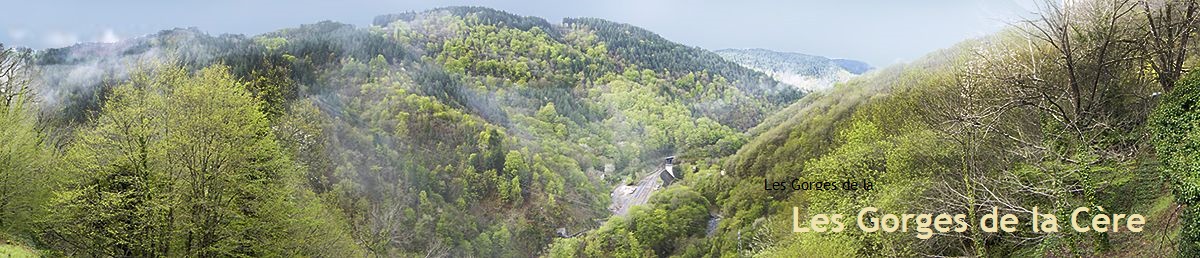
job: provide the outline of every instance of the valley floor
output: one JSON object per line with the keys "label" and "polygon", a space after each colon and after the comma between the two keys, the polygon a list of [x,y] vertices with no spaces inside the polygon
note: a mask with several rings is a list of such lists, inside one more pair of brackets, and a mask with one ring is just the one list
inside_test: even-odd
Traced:
{"label": "valley floor", "polygon": [[662,182],[659,178],[659,173],[664,169],[660,167],[655,171],[644,176],[634,185],[620,185],[614,188],[611,194],[612,203],[608,209],[613,212],[614,216],[620,216],[626,214],[630,207],[638,205],[645,204],[649,199],[653,192],[661,188]]}

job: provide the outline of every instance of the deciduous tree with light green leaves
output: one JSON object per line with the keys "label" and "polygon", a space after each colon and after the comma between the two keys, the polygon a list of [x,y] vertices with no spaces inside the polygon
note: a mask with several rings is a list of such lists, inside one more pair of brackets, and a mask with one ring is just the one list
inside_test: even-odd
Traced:
{"label": "deciduous tree with light green leaves", "polygon": [[347,238],[344,228],[319,216],[322,212],[313,210],[308,190],[298,190],[300,173],[276,141],[258,102],[245,90],[244,83],[234,78],[227,67],[218,65],[190,74],[182,68],[167,66],[135,74],[129,82],[116,87],[93,125],[80,131],[76,141],[68,147],[62,166],[72,179],[51,201],[56,208],[46,221],[59,249],[70,255],[108,256],[265,256],[320,255],[324,252],[338,251],[351,256],[356,250],[349,244],[328,250],[313,249]]}
{"label": "deciduous tree with light green leaves", "polygon": [[43,148],[43,136],[35,124],[36,109],[29,82],[28,52],[6,48],[0,43],[0,240],[4,239],[6,234],[19,234],[29,230],[33,219],[40,215],[53,178],[44,165],[47,152]]}

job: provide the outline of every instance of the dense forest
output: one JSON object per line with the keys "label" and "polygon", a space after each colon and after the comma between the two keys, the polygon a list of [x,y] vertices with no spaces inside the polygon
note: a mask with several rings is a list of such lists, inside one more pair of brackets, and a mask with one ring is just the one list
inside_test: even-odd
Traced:
{"label": "dense forest", "polygon": [[[670,256],[693,257],[758,256],[806,257],[917,256],[1106,256],[1193,257],[1198,251],[1193,193],[1197,146],[1193,136],[1198,124],[1195,85],[1200,85],[1200,74],[1188,73],[1195,64],[1196,1],[1103,1],[1044,4],[1039,17],[1017,22],[999,33],[961,43],[911,63],[881,69],[798,100],[745,132],[750,140],[734,154],[694,165],[702,169],[625,216],[611,219],[585,237],[556,240],[549,253],[553,256]],[[973,220],[994,209],[1013,214],[1029,214],[1034,206],[1065,219],[1077,207],[1146,214],[1148,223],[1144,232],[987,233],[977,230],[934,234],[927,239],[917,238],[918,232],[873,233],[851,230],[835,234],[793,233],[793,207],[800,207],[801,219],[811,213],[854,214],[867,205],[888,212],[926,214],[966,214]],[[763,181],[794,178],[805,181],[872,180],[874,191],[764,191]],[[693,207],[707,207],[718,225],[705,233],[704,215],[692,213]],[[695,191],[700,198],[673,190]]]}
{"label": "dense forest", "polygon": [[[907,64],[889,67],[835,86],[831,91],[814,93],[780,111],[747,132],[751,140],[735,153],[683,183],[703,195],[723,219],[710,238],[676,237],[667,254],[687,256],[753,255],[758,256],[989,256],[1111,256],[1197,256],[1193,199],[1196,142],[1192,136],[1197,126],[1194,85],[1200,83],[1200,75],[1186,72],[1195,65],[1196,1],[1110,1],[1100,0],[1045,4],[1037,18],[1017,22],[1001,32],[962,43]],[[855,216],[860,208],[870,206],[887,212],[925,214],[965,214],[974,221],[991,210],[1027,215],[1034,206],[1066,219],[1077,206],[1147,215],[1147,230],[1140,233],[1123,232],[988,233],[977,230],[933,234],[929,239],[918,238],[919,232],[871,233],[851,229],[838,234],[792,233],[793,207],[800,207],[801,218],[812,213],[839,213]],[[807,181],[873,180],[875,191],[832,191],[776,192],[762,190],[763,179],[778,180],[794,177]],[[644,232],[635,214],[621,228],[637,237]],[[572,242],[557,241],[554,250],[571,249]],[[572,254],[604,256],[586,249]]]}
{"label": "dense forest", "polygon": [[[37,51],[6,49],[5,63],[11,66],[6,117],[4,165],[3,239],[34,247],[51,256],[437,256],[534,256],[543,254],[559,227],[573,233],[595,229],[611,214],[607,209],[609,188],[643,174],[667,155],[716,157],[733,154],[748,138],[741,132],[805,94],[701,49],[683,46],[629,25],[594,19],[553,25],[540,18],[518,16],[488,8],[455,7],[377,17],[375,26],[360,28],[334,22],[322,22],[253,36],[205,34],[196,29],[177,29],[111,44],[91,43]],[[639,30],[635,41],[612,31]]]}
{"label": "dense forest", "polygon": [[[193,28],[174,29],[114,43],[90,43],[37,51],[0,47],[0,254],[101,257],[287,256],[326,257],[648,257],[833,256],[1196,256],[1200,251],[1197,175],[1200,164],[1200,74],[1189,72],[1196,63],[1197,2],[1100,0],[1043,5],[1041,16],[931,54],[918,61],[872,71],[823,91],[805,92],[707,50],[672,42],[636,26],[593,18],[567,18],[558,23],[481,7],[454,7],[378,16],[368,28],[327,21],[255,35],[210,35]],[[907,233],[796,234],[791,231],[793,211],[850,214],[867,205],[894,212],[968,214],[972,219],[993,209],[1026,214],[1032,206],[1064,218],[1076,206],[1146,214],[1146,232],[987,233],[976,231],[937,234],[926,240]],[[652,172],[668,155],[677,157],[681,180],[653,193],[648,202],[613,217],[609,191]],[[859,192],[775,192],[762,190],[762,182],[787,178],[817,181],[874,180],[876,190]]]}

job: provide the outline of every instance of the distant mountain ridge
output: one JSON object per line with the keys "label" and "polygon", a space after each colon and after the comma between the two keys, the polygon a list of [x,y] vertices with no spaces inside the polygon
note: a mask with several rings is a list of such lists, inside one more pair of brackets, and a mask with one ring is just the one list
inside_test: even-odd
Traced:
{"label": "distant mountain ridge", "polygon": [[860,75],[871,70],[875,68],[869,64],[865,62],[856,60],[848,59],[831,59],[832,62],[852,73]]}
{"label": "distant mountain ridge", "polygon": [[781,52],[757,48],[752,49],[725,49],[714,51],[719,55],[727,60],[737,63],[748,68],[768,74],[776,80],[806,90],[818,90],[827,89],[837,83],[846,81],[853,77],[874,69],[871,65],[861,61],[846,59],[832,59],[820,56],[788,52]]}

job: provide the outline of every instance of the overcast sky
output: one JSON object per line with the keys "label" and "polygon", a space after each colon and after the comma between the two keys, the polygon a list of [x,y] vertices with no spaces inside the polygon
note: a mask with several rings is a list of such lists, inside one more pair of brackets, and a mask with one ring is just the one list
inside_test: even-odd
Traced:
{"label": "overcast sky", "polygon": [[79,42],[108,42],[178,27],[195,27],[212,34],[232,33],[252,35],[324,20],[333,20],[367,27],[375,15],[408,11],[419,11],[442,6],[465,5],[487,6],[517,14],[543,17],[553,23],[560,23],[563,17],[596,17],[636,25],[658,33],[669,40],[714,50],[725,48],[759,48],[861,60],[880,66],[913,60],[931,51],[947,47],[959,41],[991,33],[1033,11],[1032,0],[934,0],[912,1],[865,0],[793,1],[742,0],[727,1],[643,0],[574,1],[458,0],[415,0],[393,1],[371,0],[329,1],[246,1],[224,0],[192,1],[25,1],[0,0],[0,8],[6,9],[0,17],[0,41],[6,45],[31,47],[36,49],[67,46]]}

